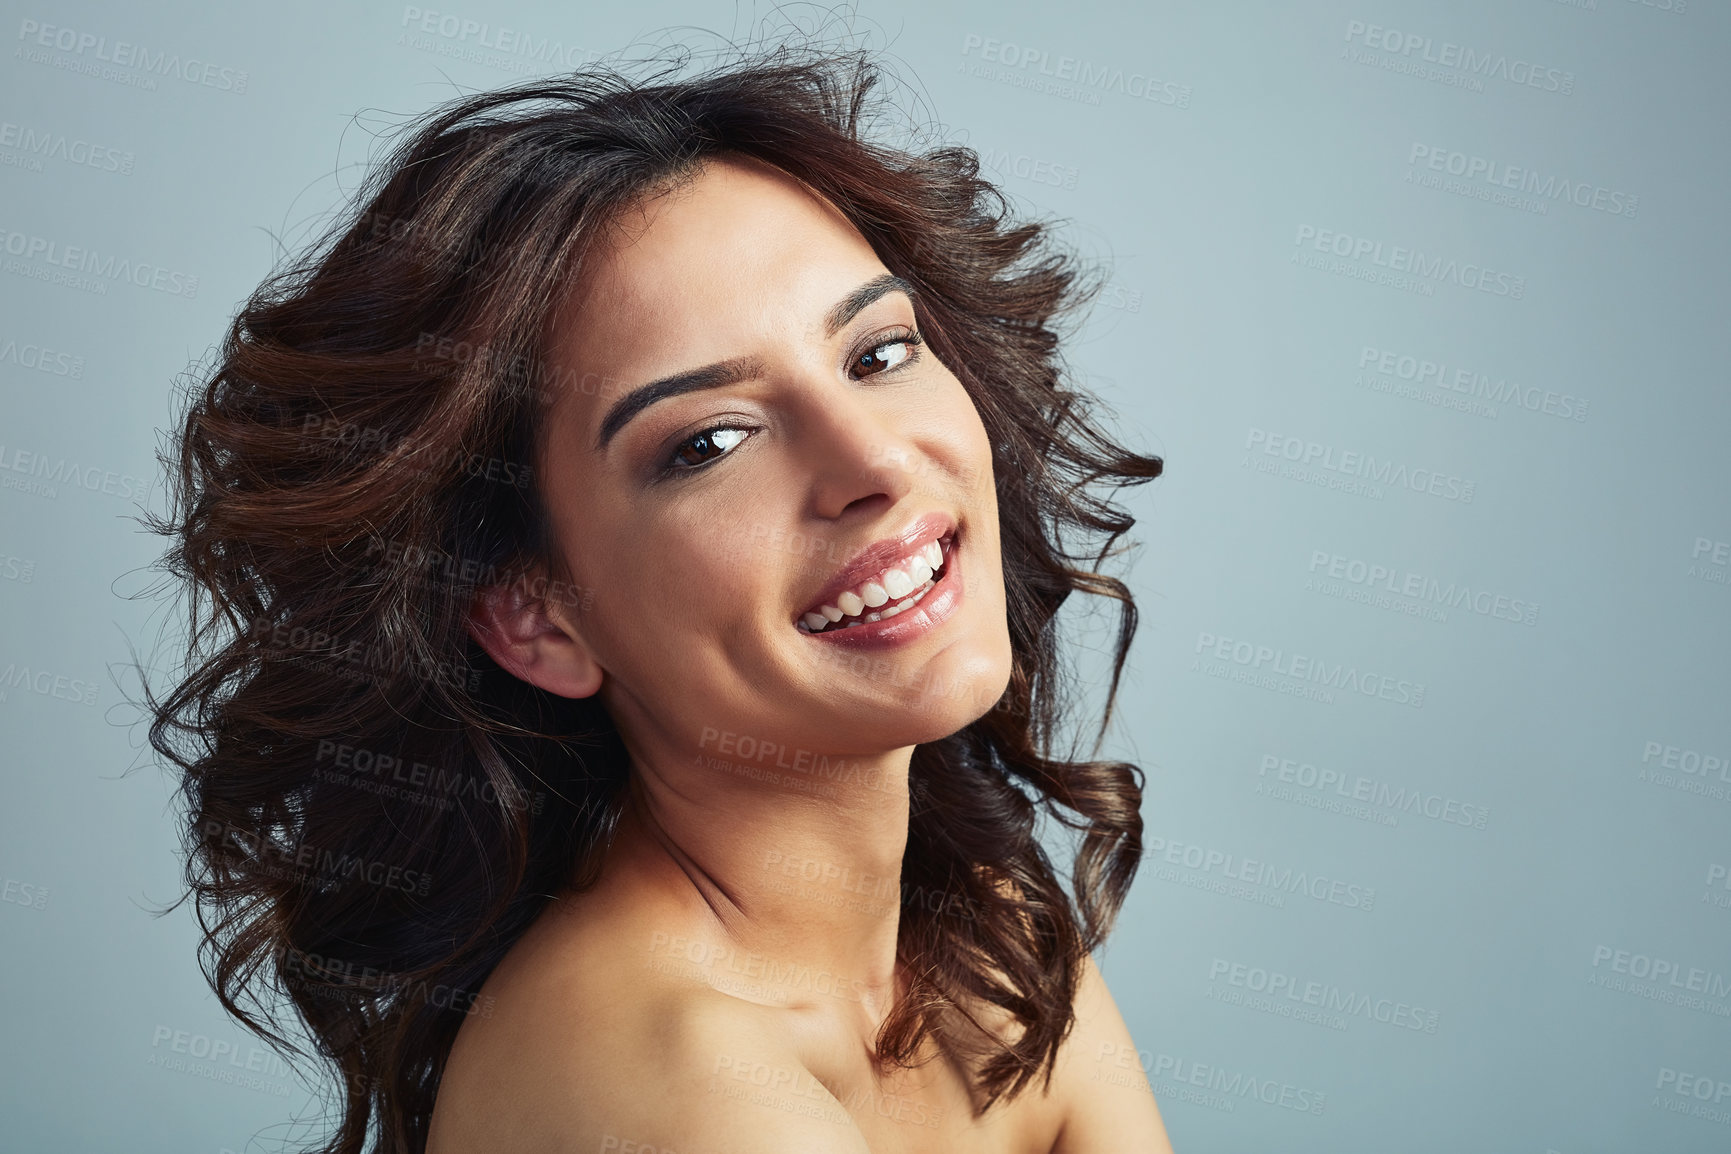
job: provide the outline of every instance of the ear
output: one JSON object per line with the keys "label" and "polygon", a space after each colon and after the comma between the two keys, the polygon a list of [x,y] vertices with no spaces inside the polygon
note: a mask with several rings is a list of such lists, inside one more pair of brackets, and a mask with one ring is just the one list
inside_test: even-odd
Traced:
{"label": "ear", "polygon": [[519,679],[563,697],[582,698],[594,695],[602,685],[603,670],[580,635],[564,616],[551,613],[547,599],[531,593],[528,582],[519,580],[478,589],[470,607],[467,621],[470,634],[501,667]]}

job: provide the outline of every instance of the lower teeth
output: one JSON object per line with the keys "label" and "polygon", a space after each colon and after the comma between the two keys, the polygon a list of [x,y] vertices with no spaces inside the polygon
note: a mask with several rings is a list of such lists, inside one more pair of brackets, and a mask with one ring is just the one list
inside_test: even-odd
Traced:
{"label": "lower teeth", "polygon": [[898,614],[912,607],[928,593],[943,576],[941,569],[933,575],[922,588],[900,602],[877,611],[831,623],[817,633],[843,630],[867,623],[873,623]]}

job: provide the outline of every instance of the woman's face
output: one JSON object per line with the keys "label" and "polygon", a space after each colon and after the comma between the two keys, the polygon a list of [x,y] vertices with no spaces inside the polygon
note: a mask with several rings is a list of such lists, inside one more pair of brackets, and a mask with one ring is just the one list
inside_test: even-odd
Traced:
{"label": "woman's face", "polygon": [[552,604],[560,661],[599,666],[602,699],[636,753],[710,751],[746,736],[797,752],[889,750],[950,735],[988,710],[1006,686],[1011,668],[990,441],[969,395],[929,348],[910,342],[916,309],[865,240],[838,212],[774,169],[748,162],[714,161],[694,181],[624,217],[616,239],[592,256],[557,322],[551,351],[556,387],[538,479],[574,583],[587,595],[581,611]]}

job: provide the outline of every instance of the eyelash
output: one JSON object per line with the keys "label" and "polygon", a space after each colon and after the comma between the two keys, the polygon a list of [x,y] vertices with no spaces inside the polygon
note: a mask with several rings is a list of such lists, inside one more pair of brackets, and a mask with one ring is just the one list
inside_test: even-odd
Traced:
{"label": "eyelash", "polygon": [[[865,354],[872,354],[889,345],[904,344],[909,346],[908,356],[901,363],[868,375],[878,376],[900,372],[921,360],[919,350],[924,344],[923,336],[916,328],[904,327],[899,330],[899,334],[877,339],[850,355],[849,362],[850,369]],[[672,452],[661,468],[658,476],[665,477],[698,471],[731,452],[731,448],[714,457],[694,465],[679,464],[678,458],[680,451],[693,442],[724,430],[744,430],[744,426],[729,424],[718,424],[698,430],[675,445]]]}

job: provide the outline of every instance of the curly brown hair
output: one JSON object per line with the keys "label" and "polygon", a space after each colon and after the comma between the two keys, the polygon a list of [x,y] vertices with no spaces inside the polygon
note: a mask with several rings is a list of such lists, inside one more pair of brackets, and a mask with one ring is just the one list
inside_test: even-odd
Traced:
{"label": "curly brown hair", "polygon": [[[635,80],[609,64],[457,100],[428,113],[368,178],[348,216],[260,286],[238,313],[214,363],[196,374],[169,453],[173,509],[148,524],[172,540],[161,564],[189,603],[186,662],[165,698],[147,690],[152,745],[182,774],[188,885],[204,935],[200,962],[224,1008],[290,1055],[303,1055],[284,998],[348,1091],[324,1152],[422,1151],[444,1064],[464,1015],[485,1011],[479,987],[561,886],[591,884],[624,798],[630,759],[601,704],[551,695],[500,670],[469,635],[466,615],[479,588],[560,568],[535,472],[537,419],[557,381],[543,370],[546,319],[589,247],[627,205],[694,176],[707,157],[752,156],[802,181],[844,211],[890,270],[916,285],[919,322],[932,350],[966,387],[993,442],[1013,672],[1002,699],[957,733],[914,749],[898,955],[913,987],[881,1027],[876,1050],[884,1063],[909,1062],[945,1016],[995,1006],[1017,1025],[971,1070],[982,1111],[1052,1071],[1086,954],[1108,934],[1141,858],[1141,771],[1131,763],[1059,757],[1072,680],[1062,668],[1056,612],[1078,590],[1117,601],[1120,619],[1099,734],[1104,737],[1137,617],[1128,588],[1097,570],[1134,520],[1104,492],[1159,476],[1162,458],[1127,451],[1102,431],[1061,361],[1057,325],[1096,295],[1104,278],[1053,244],[1050,224],[1019,220],[966,146],[894,148],[869,134],[882,67],[867,51],[780,48],[685,76],[680,62]],[[1042,812],[1077,834],[1067,891],[1036,828]],[[544,586],[574,604],[581,590]]]}

